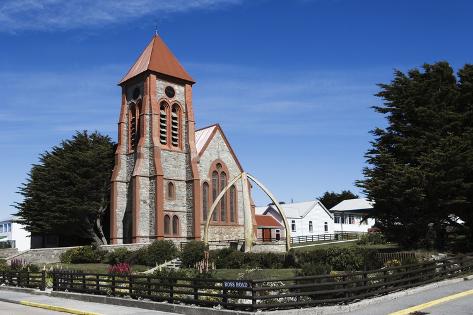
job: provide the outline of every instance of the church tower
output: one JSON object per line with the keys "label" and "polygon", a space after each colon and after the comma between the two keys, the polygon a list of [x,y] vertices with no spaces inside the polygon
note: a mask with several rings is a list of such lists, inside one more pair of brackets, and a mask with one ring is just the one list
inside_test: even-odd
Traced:
{"label": "church tower", "polygon": [[201,239],[201,206],[199,173],[197,165],[198,158],[196,149],[194,112],[192,106],[192,86],[195,82],[182,66],[159,36],[155,35],[132,67],[119,83],[122,89],[121,108],[118,125],[118,144],[115,155],[115,165],[112,176],[111,213],[111,244],[148,242],[166,238],[176,240]]}

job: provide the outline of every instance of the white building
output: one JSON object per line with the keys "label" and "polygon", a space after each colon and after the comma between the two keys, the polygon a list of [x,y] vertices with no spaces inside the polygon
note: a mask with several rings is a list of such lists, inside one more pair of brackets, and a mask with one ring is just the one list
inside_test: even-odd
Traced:
{"label": "white building", "polygon": [[30,233],[25,230],[23,225],[15,222],[13,218],[1,221],[0,222],[0,242],[9,242],[12,248],[16,248],[20,251],[26,250],[30,249],[31,242]]}
{"label": "white building", "polygon": [[372,227],[375,223],[374,219],[370,218],[363,220],[366,215],[373,209],[373,203],[364,198],[358,198],[354,199],[348,199],[341,202],[330,209],[334,216],[334,233],[343,232],[368,232],[368,229]]}
{"label": "white building", "polygon": [[[315,200],[311,201],[286,204],[280,204],[286,215],[291,231],[291,237],[305,236],[325,234],[332,234],[334,230],[334,219],[332,214],[319,200]],[[270,215],[283,225],[283,219],[273,204],[266,207],[256,207],[256,214],[263,215]],[[284,235],[284,231],[281,231],[281,235]],[[277,233],[280,231],[276,230],[274,231]]]}

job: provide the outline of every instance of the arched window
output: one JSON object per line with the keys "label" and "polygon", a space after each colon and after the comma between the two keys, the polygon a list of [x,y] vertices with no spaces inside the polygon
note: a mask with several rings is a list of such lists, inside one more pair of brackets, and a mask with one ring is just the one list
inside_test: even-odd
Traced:
{"label": "arched window", "polygon": [[174,103],[172,107],[171,120],[171,142],[173,147],[179,147],[181,139],[180,134],[180,110],[179,105],[175,104]]}
{"label": "arched window", "polygon": [[179,220],[178,216],[174,215],[173,217],[172,224],[172,234],[176,236],[179,235]]}
{"label": "arched window", "polygon": [[175,198],[175,187],[173,183],[171,182],[169,182],[168,185],[167,194],[168,200],[174,200]]}
{"label": "arched window", "polygon": [[235,186],[231,186],[230,191],[230,199],[229,203],[230,213],[230,222],[234,223],[235,222],[235,218],[236,200],[236,191]]}
{"label": "arched window", "polygon": [[207,217],[209,209],[209,184],[206,182],[203,183],[202,191],[202,195],[203,205],[202,209],[203,213],[203,220],[207,220]]}
{"label": "arched window", "polygon": [[129,141],[130,151],[134,150],[136,148],[137,140],[137,119],[136,110],[136,106],[134,103],[130,105],[129,112]]}
{"label": "arched window", "polygon": [[[227,216],[226,213],[227,209],[226,204],[226,193],[222,198],[220,202],[220,212],[221,212],[220,216],[220,220],[224,222],[225,221],[227,220]],[[222,171],[220,174],[220,190],[218,191],[222,191],[227,185],[227,180],[226,173]]]}
{"label": "arched window", "polygon": [[[218,195],[219,189],[219,176],[217,171],[214,171],[212,174],[212,201],[213,203],[216,199]],[[213,214],[212,219],[213,221],[217,221],[218,219],[218,211],[214,211]]]}
{"label": "arched window", "polygon": [[313,231],[313,225],[312,221],[309,221],[309,232],[312,233]]}
{"label": "arched window", "polygon": [[168,114],[169,108],[165,102],[161,102],[160,107],[160,123],[159,127],[160,133],[160,143],[163,145],[167,145],[168,141],[168,123],[167,125]]}
{"label": "arched window", "polygon": [[[212,215],[212,221],[217,221],[221,223],[236,223],[238,219],[237,216],[237,191],[235,186],[231,186],[223,195],[216,207]],[[211,193],[211,198],[208,203],[207,212],[220,193],[225,189],[228,184],[229,178],[229,174],[228,169],[222,161],[216,161],[210,166],[209,177],[210,179],[209,186]]]}
{"label": "arched window", "polygon": [[165,235],[169,235],[170,233],[171,224],[170,220],[171,222],[169,215],[165,215],[164,218],[164,233]]}

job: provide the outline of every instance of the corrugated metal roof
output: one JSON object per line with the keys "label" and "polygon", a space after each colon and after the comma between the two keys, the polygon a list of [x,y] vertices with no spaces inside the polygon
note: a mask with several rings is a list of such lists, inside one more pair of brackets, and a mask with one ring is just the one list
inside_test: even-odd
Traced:
{"label": "corrugated metal roof", "polygon": [[374,202],[368,201],[367,199],[363,198],[357,198],[355,199],[348,199],[341,202],[330,209],[330,211],[348,211],[365,210],[372,209],[373,207]]}
{"label": "corrugated metal roof", "polygon": [[148,70],[153,71],[194,83],[195,82],[182,66],[161,38],[156,34],[134,64],[120,82],[120,84]]}
{"label": "corrugated metal roof", "polygon": [[255,218],[257,227],[277,228],[281,228],[282,226],[273,216],[269,215],[255,215]]}
{"label": "corrugated metal roof", "polygon": [[213,132],[217,126],[215,125],[211,125],[213,126],[206,127],[202,129],[197,130],[195,133],[196,149],[198,154],[200,154],[200,153],[211,136]]}

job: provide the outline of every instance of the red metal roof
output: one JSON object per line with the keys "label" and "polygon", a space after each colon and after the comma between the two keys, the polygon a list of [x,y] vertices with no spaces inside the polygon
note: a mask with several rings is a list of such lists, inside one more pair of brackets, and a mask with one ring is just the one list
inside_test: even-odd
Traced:
{"label": "red metal roof", "polygon": [[255,219],[256,221],[257,227],[276,228],[280,228],[284,227],[272,216],[270,215],[255,215]]}
{"label": "red metal roof", "polygon": [[128,72],[120,82],[120,84],[148,70],[171,76],[177,78],[193,83],[195,82],[182,66],[164,42],[158,35],[154,35],[151,41]]}

